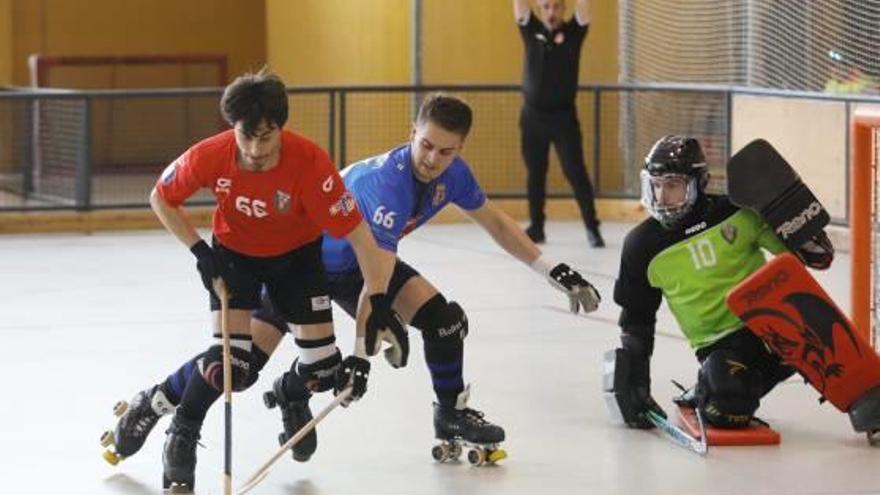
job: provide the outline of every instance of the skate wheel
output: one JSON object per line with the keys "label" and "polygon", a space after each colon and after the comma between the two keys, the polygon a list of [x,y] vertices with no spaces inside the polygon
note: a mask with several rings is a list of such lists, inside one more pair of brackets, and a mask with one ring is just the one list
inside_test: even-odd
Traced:
{"label": "skate wheel", "polygon": [[462,449],[461,445],[456,443],[451,445],[449,449],[449,453],[448,456],[450,460],[458,460],[462,453]]}
{"label": "skate wheel", "polygon": [[266,407],[270,409],[277,407],[277,397],[272,391],[268,391],[263,394],[263,401]]}
{"label": "skate wheel", "polygon": [[498,450],[491,451],[488,455],[487,461],[491,463],[495,463],[503,459],[507,458],[507,452],[503,449],[496,449]]}
{"label": "skate wheel", "polygon": [[110,450],[106,450],[102,453],[102,457],[110,464],[114,466],[117,465],[120,460],[119,456]]}
{"label": "skate wheel", "polygon": [[114,435],[113,431],[107,430],[101,435],[100,442],[101,446],[107,448],[115,443]]}
{"label": "skate wheel", "polygon": [[482,449],[471,449],[468,453],[468,460],[470,464],[476,466],[480,466],[484,464],[486,459],[486,452]]}
{"label": "skate wheel", "polygon": [[113,411],[114,415],[118,417],[123,415],[127,411],[128,407],[128,403],[125,401],[119,401],[113,406]]}
{"label": "skate wheel", "polygon": [[432,456],[434,460],[441,463],[446,461],[449,457],[449,450],[448,446],[444,444],[440,444],[433,447],[431,451]]}
{"label": "skate wheel", "polygon": [[873,447],[880,447],[880,429],[879,429],[868,432],[866,434],[869,445]]}

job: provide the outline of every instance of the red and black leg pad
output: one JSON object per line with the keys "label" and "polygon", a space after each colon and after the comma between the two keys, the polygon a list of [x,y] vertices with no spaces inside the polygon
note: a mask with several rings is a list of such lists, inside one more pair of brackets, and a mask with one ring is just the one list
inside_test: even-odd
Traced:
{"label": "red and black leg pad", "polygon": [[[784,252],[743,281],[728,294],[727,303],[731,310],[745,322],[748,328],[762,338],[775,353],[802,375],[830,402],[841,411],[848,412],[859,401],[860,409],[866,398],[875,396],[873,389],[880,387],[880,358],[828,295],[794,255]],[[865,420],[864,424],[876,423],[880,418]],[[854,420],[853,427],[859,428]]]}

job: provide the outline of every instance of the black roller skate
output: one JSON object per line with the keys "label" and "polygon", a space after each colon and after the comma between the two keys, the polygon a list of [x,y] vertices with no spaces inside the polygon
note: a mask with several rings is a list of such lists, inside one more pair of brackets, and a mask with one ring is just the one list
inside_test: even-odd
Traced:
{"label": "black roller skate", "polygon": [[469,385],[459,394],[455,407],[446,407],[434,402],[434,419],[435,437],[442,442],[432,448],[432,456],[437,462],[455,461],[461,456],[463,446],[471,447],[467,457],[469,462],[475,466],[481,466],[487,464],[492,464],[507,457],[506,451],[497,445],[505,439],[505,431],[499,426],[491,423],[484,419],[484,413],[467,407],[470,389]]}
{"label": "black roller skate", "polygon": [[100,441],[102,446],[106,448],[103,454],[104,459],[114,466],[121,460],[131,456],[140,450],[150,432],[157,423],[161,416],[172,413],[175,408],[158,385],[135,394],[130,403],[120,400],[114,407],[114,414],[120,418],[114,431],[108,430],[103,433]]}
{"label": "black roller skate", "polygon": [[190,492],[194,489],[196,460],[196,449],[200,435],[201,422],[185,418],[176,413],[168,430],[163,453],[163,489],[170,489],[174,493]]}
{"label": "black roller skate", "polygon": [[[289,398],[283,386],[284,375],[274,381],[273,390],[265,392],[263,397],[265,405],[270,409],[277,406],[281,411],[284,432],[279,434],[279,445],[283,445],[313,418],[308,402],[311,394],[303,386],[304,398],[296,400]],[[291,448],[293,459],[299,462],[307,462],[317,449],[317,438],[316,429],[314,428]],[[292,373],[288,373],[291,379],[296,379]]]}

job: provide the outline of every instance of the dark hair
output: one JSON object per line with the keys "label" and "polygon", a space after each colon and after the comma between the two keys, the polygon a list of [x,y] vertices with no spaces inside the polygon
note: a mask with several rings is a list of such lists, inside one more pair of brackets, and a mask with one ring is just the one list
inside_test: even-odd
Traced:
{"label": "dark hair", "polygon": [[438,125],[446,130],[466,137],[470,130],[473,119],[473,114],[469,105],[460,98],[442,93],[434,93],[427,96],[423,101],[419,109],[415,125],[421,125],[427,122],[431,122]]}
{"label": "dark hair", "polygon": [[246,73],[238,77],[225,88],[220,103],[220,109],[223,117],[232,127],[238,122],[242,123],[243,130],[248,135],[252,135],[262,122],[282,128],[288,119],[288,100],[284,82],[274,73],[265,67],[255,74]]}

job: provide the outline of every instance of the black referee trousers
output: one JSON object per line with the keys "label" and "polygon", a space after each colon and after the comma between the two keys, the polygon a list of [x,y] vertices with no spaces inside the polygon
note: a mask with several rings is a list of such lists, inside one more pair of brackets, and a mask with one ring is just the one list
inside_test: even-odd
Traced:
{"label": "black referee trousers", "polygon": [[565,176],[572,188],[584,222],[588,228],[598,227],[595,209],[593,188],[585,168],[582,139],[579,121],[574,107],[562,110],[546,112],[524,105],[521,112],[520,124],[521,132],[521,151],[527,170],[527,191],[531,224],[542,228],[545,222],[546,182],[548,169],[550,143],[554,144]]}

